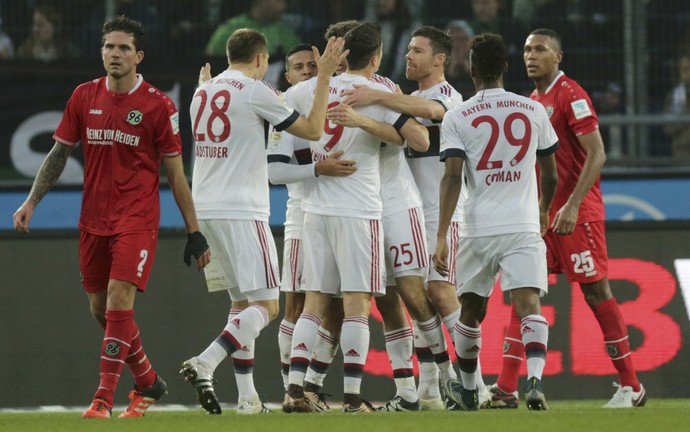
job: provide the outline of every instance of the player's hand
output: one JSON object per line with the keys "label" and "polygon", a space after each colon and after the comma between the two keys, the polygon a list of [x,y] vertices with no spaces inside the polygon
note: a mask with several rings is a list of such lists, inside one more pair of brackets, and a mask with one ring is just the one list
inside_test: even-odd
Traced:
{"label": "player's hand", "polygon": [[198,84],[201,85],[208,81],[212,78],[211,71],[211,67],[209,63],[208,62],[203,66],[201,67],[198,80]]}
{"label": "player's hand", "polygon": [[358,169],[354,166],[356,161],[350,160],[340,160],[339,158],[343,153],[343,151],[339,150],[329,156],[323,161],[316,163],[316,171],[319,176],[325,175],[326,176],[336,176],[334,177],[348,176],[355,172]]}
{"label": "player's hand", "polygon": [[358,113],[349,105],[341,103],[327,110],[327,119],[335,124],[347,127],[361,127],[367,119],[364,116]]}
{"label": "player's hand", "polygon": [[34,206],[27,202],[26,202],[21,205],[13,215],[13,221],[15,230],[19,232],[28,233],[29,231],[29,224],[33,214]]}
{"label": "player's hand", "polygon": [[320,54],[317,48],[312,46],[312,49],[314,53],[315,61],[317,64],[318,74],[330,77],[334,74],[338,67],[346,58],[349,50],[343,51],[344,45],[344,40],[340,36],[339,38],[331,37],[325,47],[323,55]]}
{"label": "player's hand", "polygon": [[437,238],[437,243],[436,250],[432,258],[436,270],[441,276],[446,277],[448,274],[448,247],[445,236]]}
{"label": "player's hand", "polygon": [[352,89],[343,90],[341,94],[344,96],[343,103],[353,106],[366,106],[374,104],[379,91],[371,88],[369,86],[362,84],[354,84]]}
{"label": "player's hand", "polygon": [[549,213],[551,212],[547,211],[549,210],[543,211],[540,210],[540,233],[542,237],[544,237],[548,231],[549,225]]}
{"label": "player's hand", "polygon": [[197,260],[197,269],[200,270],[204,268],[210,261],[210,252],[208,244],[205,238],[201,232],[197,231],[192,233],[187,233],[187,242],[185,246],[183,258],[186,265],[191,267],[192,259],[191,261],[192,255]]}
{"label": "player's hand", "polygon": [[552,229],[554,233],[562,235],[568,235],[573,232],[577,223],[578,215],[579,211],[577,206],[570,205],[566,203],[563,207],[558,210],[553,220]]}

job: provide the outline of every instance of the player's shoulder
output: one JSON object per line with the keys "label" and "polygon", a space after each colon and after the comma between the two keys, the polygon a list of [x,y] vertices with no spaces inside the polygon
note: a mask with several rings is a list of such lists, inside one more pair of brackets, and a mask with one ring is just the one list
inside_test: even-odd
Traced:
{"label": "player's shoulder", "polygon": [[75,88],[74,93],[77,94],[93,93],[98,91],[100,88],[105,89],[105,81],[106,77],[105,76],[97,78],[80,84]]}
{"label": "player's shoulder", "polygon": [[584,88],[575,80],[563,74],[560,78],[556,84],[558,95],[562,98],[566,100],[570,100],[579,99],[583,97],[589,98],[588,94]]}
{"label": "player's shoulder", "polygon": [[387,90],[392,92],[396,92],[396,85],[392,80],[387,77],[376,74],[373,74],[373,75],[370,81],[377,84],[382,86]]}

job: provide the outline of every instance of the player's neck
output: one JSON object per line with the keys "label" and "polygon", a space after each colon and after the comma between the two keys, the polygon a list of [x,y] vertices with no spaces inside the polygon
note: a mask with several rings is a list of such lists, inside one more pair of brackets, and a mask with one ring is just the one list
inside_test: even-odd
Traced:
{"label": "player's neck", "polygon": [[540,78],[534,80],[535,87],[538,95],[544,94],[547,90],[552,84],[557,77],[559,73],[559,69],[555,69],[552,73]]}
{"label": "player's neck", "polygon": [[118,78],[111,75],[107,75],[108,85],[108,89],[115,93],[128,93],[135,87],[138,80],[137,74],[134,72],[126,75]]}
{"label": "player's neck", "polygon": [[257,76],[257,69],[248,64],[239,63],[229,64],[228,70],[232,70],[240,72],[246,76],[253,79],[258,80],[263,79],[258,77]]}
{"label": "player's neck", "polygon": [[358,70],[356,70],[346,69],[346,73],[354,75],[359,75],[364,77],[368,80],[371,80],[374,74],[374,72],[373,68],[369,67],[366,68]]}
{"label": "player's neck", "polygon": [[445,81],[445,77],[443,73],[437,74],[432,73],[432,74],[419,80],[418,79],[419,91],[423,91],[428,89],[436,85]]}

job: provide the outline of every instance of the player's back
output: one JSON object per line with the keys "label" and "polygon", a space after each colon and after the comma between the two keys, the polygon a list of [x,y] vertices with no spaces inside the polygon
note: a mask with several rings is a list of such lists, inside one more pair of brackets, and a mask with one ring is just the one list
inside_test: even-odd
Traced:
{"label": "player's back", "polygon": [[264,82],[252,79],[238,71],[226,70],[198,88],[194,95],[190,109],[195,144],[195,160],[192,189],[196,207],[201,218],[242,219],[252,219],[267,220],[269,215],[269,193],[264,133],[264,118],[275,125],[283,120],[288,108],[282,104],[276,104],[277,92]]}
{"label": "player's back", "polygon": [[[351,128],[337,125],[327,121],[321,139],[311,143],[312,156],[315,163],[338,151],[343,151],[341,159],[354,161],[357,169],[352,175],[343,177],[325,177],[314,183],[303,198],[303,208],[307,211],[318,214],[368,218],[380,218],[382,209],[380,191],[379,157],[381,140],[359,128]],[[336,106],[343,100],[342,91],[354,88],[355,84],[369,85],[378,89],[384,89],[383,85],[369,81],[364,76],[346,73],[331,79],[329,93],[329,107]],[[289,103],[301,112],[308,112],[311,108],[315,78],[292,87],[286,94]],[[392,124],[401,116],[397,113],[377,105],[355,108],[361,114],[382,122]]]}
{"label": "player's back", "polygon": [[447,113],[443,123],[442,146],[442,158],[452,155],[465,157],[465,181],[463,187],[468,187],[468,197],[464,204],[464,219],[461,236],[474,237],[520,232],[539,232],[538,196],[535,169],[537,150],[547,150],[558,141],[542,105],[530,99],[499,89],[482,90],[475,96]]}

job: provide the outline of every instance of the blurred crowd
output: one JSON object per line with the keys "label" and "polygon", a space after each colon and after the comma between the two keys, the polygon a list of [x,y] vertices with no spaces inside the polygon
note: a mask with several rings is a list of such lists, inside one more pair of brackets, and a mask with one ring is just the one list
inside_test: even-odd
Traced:
{"label": "blurred crowd", "polygon": [[[252,27],[264,33],[269,41],[273,68],[267,77],[280,87],[286,84],[281,81],[283,55],[299,41],[324,46],[323,34],[329,24],[348,19],[379,22],[383,25],[384,55],[380,73],[399,83],[406,92],[415,89],[404,77],[406,46],[411,31],[423,24],[430,24],[447,30],[455,42],[453,57],[447,71],[447,79],[466,97],[473,95],[473,86],[469,78],[467,41],[476,34],[491,32],[503,35],[510,50],[509,72],[506,76],[506,87],[522,94],[532,88],[524,73],[522,62],[522,45],[528,31],[540,27],[554,28],[562,35],[567,54],[561,67],[590,91],[600,113],[625,113],[624,32],[625,0],[258,0],[0,0],[0,60],[25,59],[47,62],[63,59],[92,58],[98,55],[98,42],[102,24],[109,15],[123,14],[141,21],[147,30],[147,59],[175,63],[181,58],[198,60],[203,58],[224,57],[227,37],[237,28]],[[642,46],[646,47],[648,62],[648,112],[688,113],[690,80],[688,71],[690,59],[690,2],[677,0],[633,0],[634,16],[640,16],[646,28],[634,36],[643,36]],[[678,124],[664,129],[674,142],[674,151],[690,151],[690,133]]]}

